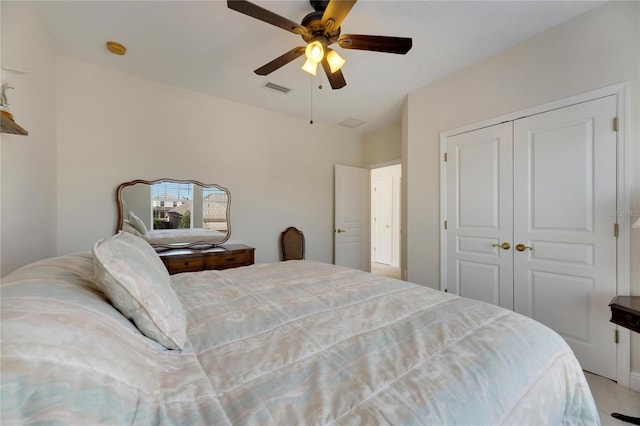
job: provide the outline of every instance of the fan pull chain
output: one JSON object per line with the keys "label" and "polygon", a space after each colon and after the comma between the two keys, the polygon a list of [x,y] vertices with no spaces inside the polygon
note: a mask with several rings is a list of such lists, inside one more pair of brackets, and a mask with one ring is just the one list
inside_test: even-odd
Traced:
{"label": "fan pull chain", "polygon": [[310,121],[310,125],[313,125],[313,90],[314,82],[313,80],[314,76],[310,76]]}
{"label": "fan pull chain", "polygon": [[[311,76],[310,95],[310,123],[312,126],[313,122],[313,98],[314,80],[314,76]],[[323,87],[321,83],[318,86],[318,90],[321,90]]]}

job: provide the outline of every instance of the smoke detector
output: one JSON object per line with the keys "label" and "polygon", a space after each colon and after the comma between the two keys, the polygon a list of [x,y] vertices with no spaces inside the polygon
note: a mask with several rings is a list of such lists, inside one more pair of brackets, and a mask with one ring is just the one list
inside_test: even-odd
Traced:
{"label": "smoke detector", "polygon": [[121,56],[126,54],[126,47],[123,45],[117,42],[113,41],[107,41],[106,44],[108,51],[112,53],[117,55],[121,55]]}

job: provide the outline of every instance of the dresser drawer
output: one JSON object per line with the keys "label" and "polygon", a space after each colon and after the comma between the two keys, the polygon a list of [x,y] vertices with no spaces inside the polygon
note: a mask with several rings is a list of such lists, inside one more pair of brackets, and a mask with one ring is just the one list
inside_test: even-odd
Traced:
{"label": "dresser drawer", "polygon": [[194,272],[204,270],[225,269],[251,265],[254,263],[254,256],[255,248],[242,244],[228,244],[224,246],[217,246],[205,249],[177,249],[162,251],[158,253],[170,274],[186,272]]}
{"label": "dresser drawer", "polygon": [[199,271],[204,269],[204,264],[205,264],[203,256],[194,256],[192,257],[176,257],[164,258],[163,261],[168,270],[170,274],[174,274],[178,273]]}
{"label": "dresser drawer", "polygon": [[219,269],[218,270],[250,265],[254,263],[253,251],[241,251],[243,252],[221,253],[213,255],[209,254],[205,259],[205,268],[208,269]]}

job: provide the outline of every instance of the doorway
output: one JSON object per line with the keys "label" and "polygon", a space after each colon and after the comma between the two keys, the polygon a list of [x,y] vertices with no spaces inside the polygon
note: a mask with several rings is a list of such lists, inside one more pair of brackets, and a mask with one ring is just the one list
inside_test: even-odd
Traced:
{"label": "doorway", "polygon": [[371,175],[371,272],[398,279],[401,279],[400,264],[400,198],[401,176],[401,164],[395,164],[372,168]]}

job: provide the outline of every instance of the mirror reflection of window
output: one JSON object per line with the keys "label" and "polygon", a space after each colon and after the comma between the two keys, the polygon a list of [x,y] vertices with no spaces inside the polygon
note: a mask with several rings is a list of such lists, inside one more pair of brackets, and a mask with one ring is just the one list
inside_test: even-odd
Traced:
{"label": "mirror reflection of window", "polygon": [[152,229],[181,229],[194,227],[191,212],[193,205],[194,194],[193,184],[189,183],[165,182],[154,183],[151,187],[151,198],[153,214],[153,225]]}

